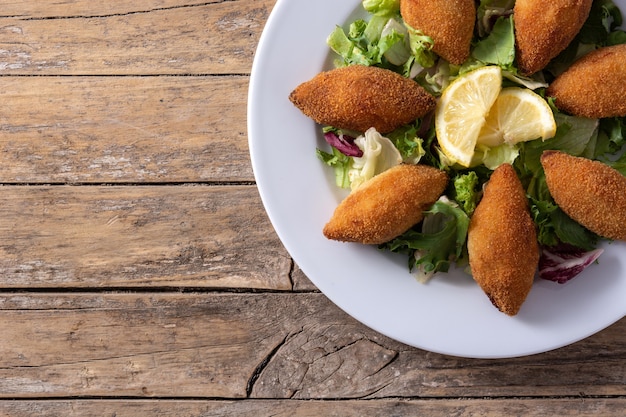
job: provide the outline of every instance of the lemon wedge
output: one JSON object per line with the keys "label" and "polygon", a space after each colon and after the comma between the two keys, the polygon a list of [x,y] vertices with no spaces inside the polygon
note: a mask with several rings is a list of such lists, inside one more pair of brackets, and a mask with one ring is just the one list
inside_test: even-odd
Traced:
{"label": "lemon wedge", "polygon": [[451,163],[457,163],[466,167],[470,166],[478,138],[485,123],[488,113],[501,91],[502,77],[501,69],[496,66],[487,66],[469,72],[454,80],[443,92],[437,104],[435,112],[435,126],[438,143],[442,151]]}
{"label": "lemon wedge", "polygon": [[540,138],[544,140],[554,137],[556,130],[556,124],[552,110],[543,98],[531,90],[516,87],[502,89],[490,111],[477,140],[477,144],[493,147],[506,143],[511,145]]}

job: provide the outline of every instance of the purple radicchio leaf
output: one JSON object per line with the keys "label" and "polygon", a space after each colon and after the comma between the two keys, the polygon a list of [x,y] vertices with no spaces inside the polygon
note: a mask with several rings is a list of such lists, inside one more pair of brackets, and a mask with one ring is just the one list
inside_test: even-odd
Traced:
{"label": "purple radicchio leaf", "polygon": [[539,262],[539,277],[543,279],[552,281],[563,284],[569,281],[598,259],[599,256],[603,253],[604,249],[597,249],[587,252],[582,249],[568,245],[562,244],[554,247],[544,247]]}
{"label": "purple radicchio leaf", "polygon": [[357,146],[355,142],[355,138],[347,135],[338,135],[334,132],[328,132],[324,134],[325,140],[332,146],[338,150],[345,155],[353,157],[363,157],[363,151]]}

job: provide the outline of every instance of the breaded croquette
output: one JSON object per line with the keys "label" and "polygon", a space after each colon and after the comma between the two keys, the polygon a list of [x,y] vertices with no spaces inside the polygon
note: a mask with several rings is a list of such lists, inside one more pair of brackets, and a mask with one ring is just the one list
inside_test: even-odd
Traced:
{"label": "breaded croquette", "polygon": [[503,164],[493,172],[485,188],[483,196],[470,221],[467,244],[471,271],[474,278],[496,308],[510,316],[516,315],[531,289],[539,260],[539,247],[534,223],[530,215],[527,199],[521,183],[511,165]]}
{"label": "breaded croquette", "polygon": [[320,73],[312,79],[300,85],[290,94],[289,98],[296,107],[319,124],[332,126],[338,128],[364,132],[373,127],[381,133],[387,133],[402,125],[412,122],[433,110],[436,102],[434,97],[416,82],[387,69],[360,65],[352,65]]}
{"label": "breaded croquette", "polygon": [[555,98],[555,105],[561,110],[580,117],[595,118],[622,117],[626,115],[626,43],[602,48],[589,53],[577,61],[567,70],[555,79],[547,90],[546,95]]}
{"label": "breaded croquette", "polygon": [[474,0],[400,0],[401,15],[406,24],[432,38],[434,43],[433,51],[450,63],[460,65],[470,56],[470,46],[476,18],[476,6]]}
{"label": "breaded croquette", "polygon": [[448,176],[444,171],[425,165],[401,164],[387,170],[369,180],[350,194],[339,204],[330,220],[322,231],[327,238],[334,240],[367,244],[382,244],[400,235],[423,219],[423,214],[442,194],[448,184]]}
{"label": "breaded croquette", "polygon": [[541,162],[545,172],[548,188],[557,205],[570,217],[593,232],[606,238],[626,241],[626,178],[621,173],[609,166],[600,162],[580,157],[575,157],[559,151],[546,151],[542,154]]}
{"label": "breaded croquette", "polygon": [[564,50],[579,32],[589,14],[593,0],[516,0],[514,8],[515,36],[518,69],[525,75],[530,75],[541,70],[555,57]]}

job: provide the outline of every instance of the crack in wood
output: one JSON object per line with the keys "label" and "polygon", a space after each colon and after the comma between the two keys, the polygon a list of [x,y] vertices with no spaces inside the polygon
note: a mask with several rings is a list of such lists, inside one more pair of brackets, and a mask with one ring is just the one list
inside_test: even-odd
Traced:
{"label": "crack in wood", "polygon": [[114,13],[95,15],[84,15],[62,16],[31,17],[26,17],[22,15],[14,15],[0,16],[0,18],[17,18],[24,21],[56,20],[65,19],[95,19],[115,17],[120,17],[164,11],[188,8],[201,7],[215,5],[223,3],[239,1],[237,0],[219,0],[217,1],[213,1],[182,5],[150,9],[146,10],[138,10],[120,13]]}
{"label": "crack in wood", "polygon": [[257,366],[253,372],[247,384],[246,389],[246,398],[250,398],[256,382],[264,370],[283,345],[285,345],[289,339],[289,335],[286,335],[281,342],[276,345]]}
{"label": "crack in wood", "polygon": [[[389,386],[393,384],[395,378],[395,374],[391,378],[380,387],[376,389],[371,392],[360,397],[357,399],[367,399],[374,396]],[[399,357],[400,353],[396,351],[393,351],[393,355],[391,359],[377,370],[369,376],[373,376],[390,367]],[[381,348],[385,348],[382,345]]]}
{"label": "crack in wood", "polygon": [[[277,395],[290,399],[315,398],[322,396],[326,399],[331,399],[347,397],[352,398],[367,398],[395,383],[399,373],[393,367],[401,354],[396,350],[390,349],[361,334],[353,334],[347,329],[338,329],[333,326],[326,326],[311,333],[311,329],[291,335],[270,363],[266,364],[263,374],[259,376],[259,384],[263,384],[249,393],[256,398],[272,398]],[[337,385],[337,381],[349,381],[355,391],[362,391],[356,395],[347,395],[341,390],[334,392],[332,387]],[[366,352],[374,349],[378,354],[370,358],[371,366],[361,367],[357,364]],[[337,333],[344,335],[348,340],[336,340]],[[288,381],[282,382],[281,374],[287,375]],[[295,353],[300,349],[305,349],[302,353]]]}
{"label": "crack in wood", "polygon": [[293,291],[295,287],[294,279],[293,275],[295,270],[295,260],[294,262],[293,258],[289,258],[290,260],[288,274],[288,278],[290,283],[291,291]]}

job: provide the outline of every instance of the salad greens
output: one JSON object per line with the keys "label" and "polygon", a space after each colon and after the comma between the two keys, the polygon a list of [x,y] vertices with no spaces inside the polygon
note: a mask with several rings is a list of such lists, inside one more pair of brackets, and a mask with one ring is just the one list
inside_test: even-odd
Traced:
{"label": "salad greens", "polygon": [[362,4],[364,9],[368,12],[376,16],[391,16],[400,12],[400,0],[363,0]]}
{"label": "salad greens", "polygon": [[414,270],[418,279],[422,282],[426,282],[437,272],[447,272],[452,262],[458,262],[462,259],[469,223],[469,217],[457,204],[443,197],[426,212],[422,224],[421,231],[411,229],[401,236],[388,243],[381,245],[381,248],[394,252],[407,254],[409,258],[409,268]]}
{"label": "salad greens", "polygon": [[477,20],[476,24],[479,38],[483,38],[492,31],[495,22],[501,17],[506,16],[510,16],[516,0],[482,0],[477,9]]}
{"label": "salad greens", "polygon": [[[482,195],[482,189],[493,169],[504,163],[512,163],[526,191],[532,216],[538,231],[538,240],[543,252],[539,269],[540,277],[558,282],[566,282],[596,260],[602,251],[595,248],[600,238],[567,216],[551,198],[539,158],[545,149],[557,149],[573,155],[603,161],[626,175],[626,118],[590,119],[575,117],[560,113],[549,97],[545,97],[553,110],[557,127],[556,136],[545,141],[536,140],[517,144],[477,148],[473,168],[467,169],[452,165],[438,148],[432,114],[383,136],[372,129],[361,135],[355,132],[343,132],[329,126],[324,131],[332,152],[317,150],[318,157],[334,169],[337,186],[352,189],[390,166],[404,162],[428,164],[447,171],[451,180],[446,194],[427,211],[423,221],[402,235],[380,246],[382,250],[408,254],[410,268],[421,281],[427,281],[434,273],[447,271],[452,263],[467,263],[466,237],[470,218]],[[544,96],[544,87],[582,55],[596,48],[626,42],[626,33],[618,28],[622,23],[622,14],[611,0],[595,0],[588,18],[574,41],[542,71],[531,77],[520,76],[515,65],[515,25],[513,13],[514,0],[480,0],[477,10],[477,22],[470,58],[462,66],[452,65],[433,53],[433,39],[405,24],[400,16],[400,0],[363,0],[361,4],[370,17],[356,20],[348,25],[347,30],[338,25],[327,39],[328,46],[339,56],[334,65],[373,65],[392,70],[413,79],[437,97],[455,77],[488,64],[501,66],[504,78],[503,85],[522,85]]]}
{"label": "salad greens", "polygon": [[499,17],[493,27],[492,30],[486,38],[477,43],[472,52],[472,57],[485,64],[490,64],[499,65],[502,69],[507,70],[515,69],[513,67],[515,56],[515,41],[513,15],[506,17]]}
{"label": "salad greens", "polygon": [[460,173],[453,179],[454,193],[454,199],[461,207],[467,215],[471,216],[476,208],[480,199],[479,178],[476,171],[470,171],[466,173]]}

